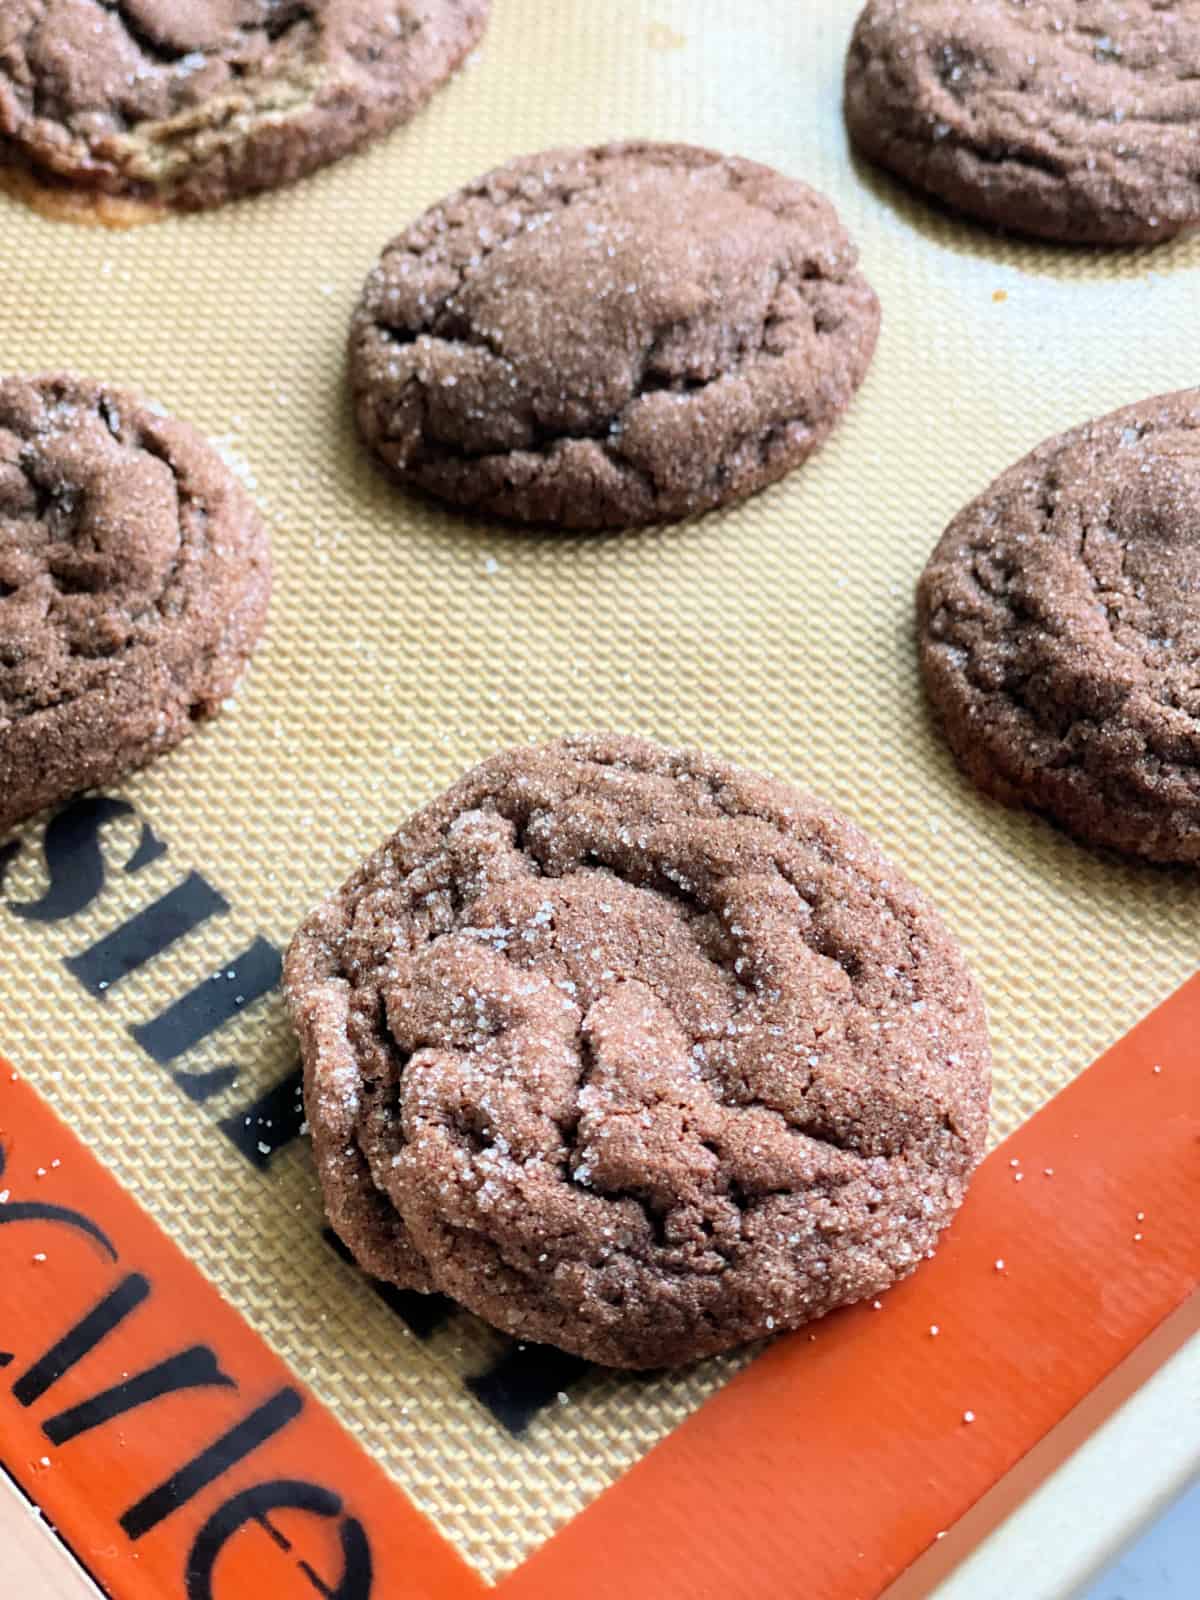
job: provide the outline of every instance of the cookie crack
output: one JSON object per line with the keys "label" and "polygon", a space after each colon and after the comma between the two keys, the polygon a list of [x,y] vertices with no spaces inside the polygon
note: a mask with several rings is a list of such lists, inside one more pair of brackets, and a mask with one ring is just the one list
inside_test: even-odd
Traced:
{"label": "cookie crack", "polygon": [[[549,458],[562,446],[572,442],[594,443],[614,466],[638,478],[655,501],[664,490],[651,462],[637,459],[620,444],[639,401],[653,393],[672,392],[692,399],[717,386],[744,379],[757,362],[786,362],[794,355],[790,349],[770,349],[771,335],[781,320],[769,307],[754,336],[746,340],[729,365],[707,377],[659,374],[651,370],[662,346],[686,324],[675,320],[656,330],[640,355],[629,393],[618,408],[588,427],[571,427],[543,422],[536,414],[536,396],[529,397],[530,411],[521,419],[530,436],[514,447],[473,449],[420,427],[418,444],[405,462],[415,472],[427,464],[453,460],[464,464],[503,461],[518,453]],[[761,462],[765,462],[775,445],[797,427],[814,428],[811,409],[799,403],[793,415],[775,422],[765,430],[752,422],[730,441],[722,457],[711,465],[705,487],[729,471],[729,463],[754,441]],[[375,327],[397,348],[411,346],[424,337],[447,351],[457,346],[484,350],[511,368],[511,361],[491,335],[466,325],[452,337],[423,329],[418,332],[391,323],[375,322]],[[427,421],[430,395],[438,383],[414,372],[406,377],[406,386],[418,389]],[[804,271],[778,279],[775,294],[784,285],[798,286],[815,280],[813,275]],[[813,327],[820,337],[836,332],[841,322],[826,322],[814,310]],[[816,281],[829,284],[843,281],[820,277]]]}
{"label": "cookie crack", "polygon": [[[631,885],[682,907],[690,922],[714,918],[724,927],[724,920],[709,900],[687,889],[668,875],[669,868],[659,861],[644,875],[631,875],[607,854],[590,848],[586,858],[551,881],[567,886],[583,871],[603,870],[623,884]],[[754,1096],[748,1100],[731,1098],[719,1073],[704,1080],[716,1106],[735,1116],[744,1111],[771,1111],[789,1131],[842,1153],[862,1159],[870,1158],[826,1117],[815,1113],[795,1116]],[[618,1192],[597,1184],[576,1182],[574,1174],[583,1152],[577,1132],[584,1113],[579,1100],[598,1070],[595,1050],[585,1027],[579,1027],[572,1046],[579,1066],[569,1111],[555,1119],[563,1145],[557,1163],[575,1187],[617,1198]],[[735,1025],[744,1005],[762,998],[761,986],[745,978],[739,969],[742,957],[715,953],[710,947],[697,945],[705,960],[732,982],[743,998],[732,1014]],[[545,867],[526,839],[533,812],[496,803],[494,813],[513,827],[514,848],[539,875]],[[376,1007],[375,1032],[388,1051],[399,1081],[413,1051],[400,1045],[388,1025],[381,1001]],[[825,939],[812,939],[806,927],[802,935],[813,953],[843,969],[855,990],[860,971],[856,962]],[[376,989],[384,962],[360,980],[342,964],[338,969],[354,988]],[[478,1151],[490,1145],[475,1135],[463,1117],[453,1117],[455,1128]],[[681,1017],[674,1019],[684,1032],[689,1050],[714,1042],[714,1037],[688,1031]],[[426,949],[462,930],[458,929],[427,934]],[[615,979],[613,986],[639,977],[643,964],[638,960],[631,971]],[[648,1109],[653,1113],[673,1101],[660,1095]],[[457,917],[470,917],[469,906],[460,900]],[[812,1089],[817,1076],[810,1068],[805,1093]],[[571,798],[578,798],[585,783],[581,775]],[[668,1009],[674,1011],[669,996],[658,996]],[[885,912],[891,911],[884,896],[878,903]]]}
{"label": "cookie crack", "polygon": [[[116,18],[130,41],[145,58],[160,66],[171,68],[194,55],[210,56],[223,50],[230,39],[240,37],[246,41],[261,33],[270,44],[275,44],[300,23],[316,23],[315,9],[309,0],[267,0],[266,14],[258,20],[234,22],[229,36],[198,49],[173,45],[161,38],[137,18],[126,0],[100,0],[100,4]],[[235,59],[228,64],[236,77],[239,66],[243,73],[246,67]]]}
{"label": "cookie crack", "polygon": [[[653,500],[659,497],[661,486],[650,464],[641,462],[621,453],[617,442],[621,431],[618,415],[593,428],[557,428],[530,421],[532,436],[520,445],[507,448],[472,449],[456,441],[441,439],[431,440],[424,427],[420,432],[420,443],[407,459],[407,468],[415,472],[424,467],[452,461],[464,464],[507,463],[518,457],[538,457],[547,461],[569,443],[591,443],[601,450],[613,465],[640,481]],[[429,386],[414,375],[406,381],[420,390],[427,413]],[[385,430],[383,439],[391,437]]]}
{"label": "cookie crack", "polygon": [[[136,605],[128,604],[87,580],[75,580],[57,569],[49,557],[39,563],[38,571],[20,587],[7,585],[0,598],[12,598],[43,575],[61,597],[82,593],[106,594],[106,612],[119,614],[128,632],[122,642],[88,647],[69,629],[58,636],[68,661],[118,663],[145,646],[134,630],[149,611],[166,622],[166,598],[172,589],[185,550],[196,542],[187,536],[188,510],[196,511],[201,522],[207,518],[194,501],[169,453],[139,430],[137,440],[122,438],[107,394],[97,401],[96,412],[117,441],[126,449],[140,450],[160,461],[172,476],[176,509],[176,549],[154,593],[137,596]],[[0,702],[10,715],[38,715],[64,708],[95,694],[99,685],[90,679],[74,685],[59,685],[51,696],[31,690],[22,694],[3,678],[26,665],[24,652],[9,652],[0,663],[9,673],[0,672]],[[24,440],[22,446],[22,473],[34,496],[34,510],[21,520],[42,524],[63,501],[72,501],[80,492],[69,485],[45,484],[35,469],[36,440]],[[184,666],[165,656],[164,663],[178,684],[186,677]],[[74,529],[58,530],[58,542],[74,538]],[[73,502],[69,509],[73,516],[79,509]]]}
{"label": "cookie crack", "polygon": [[174,47],[157,38],[131,13],[129,5],[119,0],[100,0],[103,5],[120,23],[123,31],[143,56],[161,65],[170,66],[175,65],[189,53],[185,50]]}
{"label": "cookie crack", "polygon": [[1007,165],[1015,165],[1063,181],[1067,174],[1062,161],[1026,146],[1017,146],[1006,140],[981,141],[963,129],[955,130],[960,148],[982,165],[997,167]]}
{"label": "cookie crack", "polygon": [[[1010,707],[1037,735],[1055,740],[1055,752],[1045,766],[1050,773],[1081,772],[1126,804],[1145,804],[1144,784],[1137,781],[1131,767],[1114,772],[1097,771],[1090,747],[1092,738],[1109,726],[1122,709],[1091,710],[1065,701],[1058,703],[1056,716],[1047,716],[1046,691],[1051,683],[1046,664],[1021,668],[1009,661],[999,687],[991,683],[973,648],[967,647],[966,680],[984,702]],[[997,553],[987,541],[973,551],[971,574],[979,589],[1002,607],[1009,621],[1001,627],[989,622],[987,636],[1025,628],[1062,633],[1051,626],[1054,620],[1031,606],[1011,587],[1018,568],[1011,560],[1002,560],[1003,580],[997,585],[992,572],[979,566],[980,555],[995,563]],[[1039,537],[1049,538],[1062,491],[1061,465],[1070,448],[1069,442],[1058,445],[1043,467],[1031,503],[1040,520]],[[1090,587],[1115,650],[1126,656],[1132,654],[1145,667],[1145,658],[1117,636],[1115,621],[1087,552],[1088,525],[1083,525],[1074,542],[1075,565]],[[1165,768],[1194,787],[1200,786],[1200,767],[1160,755],[1151,744],[1149,731],[1138,718],[1129,720],[1128,730],[1139,742],[1139,759]],[[1134,691],[1149,692],[1158,705],[1188,712],[1168,679],[1160,673],[1131,685],[1113,685],[1123,710]],[[965,648],[954,641],[961,635],[962,617],[943,604],[934,616],[935,644],[942,649]],[[1129,538],[1116,536],[1121,576],[1126,576]],[[1149,637],[1141,627],[1122,620],[1145,644]]]}
{"label": "cookie crack", "polygon": [[[1064,152],[1058,157],[1008,139],[984,141],[972,132],[970,123],[982,120],[982,107],[1002,116],[1007,109],[1002,97],[1010,91],[1027,95],[1033,86],[1027,77],[1005,84],[988,58],[963,40],[941,40],[930,45],[925,56],[932,78],[967,119],[929,119],[939,128],[931,145],[923,131],[913,126],[912,102],[922,96],[919,72],[916,85],[893,57],[889,42],[872,50],[857,31],[848,53],[858,73],[866,80],[873,71],[883,74],[889,97],[881,106],[878,95],[866,94],[876,113],[886,108],[890,127],[875,129],[873,143],[906,146],[917,165],[928,165],[940,143],[952,144],[984,166],[1012,165],[1035,171],[1068,186],[1080,174],[1078,164],[1070,159],[1072,143],[1054,123],[1052,116],[1070,115],[1087,130],[1110,127],[1120,142],[1113,154],[1120,159],[1123,145],[1143,163],[1152,158],[1137,151],[1136,132],[1195,124],[1195,107],[1147,109],[1140,81],[1112,94],[1113,105],[1131,100],[1138,110],[1115,119],[1078,95],[1070,95],[1070,74],[1064,70],[1064,83],[1056,94],[1038,84],[1047,113],[1036,120],[1039,132]],[[1094,61],[1096,39],[1106,37],[1101,27],[1072,22],[1066,35],[1052,34],[1054,44]],[[1129,80],[1136,77],[1124,69],[1119,52],[1104,52],[1103,61]],[[1200,79],[1181,62],[1171,75],[1172,84]],[[1047,35],[1028,30],[1043,45]],[[1134,215],[1118,205],[1122,214]]]}

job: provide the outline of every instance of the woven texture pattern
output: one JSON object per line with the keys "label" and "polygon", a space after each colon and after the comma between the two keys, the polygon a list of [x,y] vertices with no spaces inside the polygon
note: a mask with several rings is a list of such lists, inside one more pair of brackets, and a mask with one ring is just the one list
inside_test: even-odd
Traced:
{"label": "woven texture pattern", "polygon": [[[264,646],[226,715],[118,790],[169,848],[131,873],[141,822],[126,814],[104,826],[105,885],[78,914],[41,922],[11,912],[46,890],[41,820],[20,831],[0,898],[0,1046],[471,1560],[491,1578],[510,1568],[720,1385],[739,1362],[720,1360],[674,1377],[567,1376],[517,1438],[463,1381],[512,1356],[502,1340],[466,1315],[448,1316],[421,1340],[322,1239],[320,1199],[302,1140],[256,1171],[216,1126],[289,1071],[296,1057],[277,992],[254,1002],[170,1065],[155,1063],[129,1032],[263,937],[282,949],[300,916],[407,814],[482,756],[508,743],[600,726],[691,744],[800,782],[844,808],[930,893],[964,943],[987,996],[997,1057],[993,1137],[1009,1131],[1191,972],[1200,960],[1200,883],[1194,874],[1125,865],[979,798],[959,775],[923,708],[913,638],[913,584],[943,526],[962,503],[1042,437],[1128,401],[1195,382],[1200,365],[1200,240],[1107,255],[1006,241],[938,212],[850,158],[840,119],[840,74],[855,4],[767,0],[615,0],[604,6],[499,0],[481,51],[412,126],[284,194],[118,234],[57,223],[0,200],[0,345],[7,370],[73,369],[139,387],[210,433],[248,480],[272,529],[278,582]],[[364,276],[390,234],[458,183],[519,152],[632,135],[689,140],[765,161],[821,187],[839,208],[884,307],[876,360],[846,421],[810,465],[751,502],[687,525],[623,536],[552,537],[466,521],[404,496],[377,477],[354,438],[344,388],[344,333]],[[193,871],[201,873],[231,905],[101,994],[88,993],[63,964]],[[239,1081],[196,1104],[172,1078],[234,1065]]]}

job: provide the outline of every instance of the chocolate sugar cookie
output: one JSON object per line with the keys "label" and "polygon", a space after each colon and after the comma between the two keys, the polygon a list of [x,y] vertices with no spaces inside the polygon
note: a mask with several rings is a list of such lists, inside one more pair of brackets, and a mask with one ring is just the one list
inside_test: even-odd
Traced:
{"label": "chocolate sugar cookie", "polygon": [[0,18],[0,150],[47,176],[110,194],[130,195],[183,208],[209,207],[240,194],[284,184],[336,158],[411,116],[472,48],[482,33],[490,0],[128,0],[11,0]]}
{"label": "chocolate sugar cookie", "polygon": [[298,931],[287,956],[284,984],[303,1053],[307,1110],[330,1219],[366,1270],[399,1285],[448,1293],[501,1329],[617,1366],[648,1367],[689,1361],[800,1323],[882,1289],[917,1266],[957,1208],[984,1141],[991,1065],[982,1003],[957,947],[935,912],[854,826],[796,789],[699,755],[614,736],[588,736],[494,756],[404,825]]}
{"label": "chocolate sugar cookie", "polygon": [[1048,441],[1003,474],[949,525],[920,580],[918,599],[922,667],[928,692],[959,760],[980,788],[1008,803],[1039,808],[1084,840],[1160,861],[1200,861],[1200,390],[1187,390],[1138,403]]}
{"label": "chocolate sugar cookie", "polygon": [[696,513],[752,493],[803,461],[828,435],[866,373],[879,326],[879,306],[831,205],[813,189],[760,165],[681,145],[630,143],[533,155],[497,169],[431,209],[388,245],[368,280],[350,335],[352,388],[361,431],[368,445],[398,478],[456,504],[504,517],[581,529],[629,526]]}
{"label": "chocolate sugar cookie", "polygon": [[267,535],[246,492],[196,430],[130,394],[97,382],[62,376],[0,379],[0,829],[85,787],[109,783],[182,739],[198,720],[213,715],[234,686],[262,629],[270,586]]}
{"label": "chocolate sugar cookie", "polygon": [[849,50],[845,82],[845,114],[852,140],[865,155],[956,208],[997,225],[1068,243],[1129,244],[1162,240],[1200,221],[1200,8],[1151,0],[923,0],[870,0],[858,20]]}

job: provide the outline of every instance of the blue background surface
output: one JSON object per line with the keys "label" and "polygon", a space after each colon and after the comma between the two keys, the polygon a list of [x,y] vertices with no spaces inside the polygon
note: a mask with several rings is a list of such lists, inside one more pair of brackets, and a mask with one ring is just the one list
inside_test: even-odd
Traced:
{"label": "blue background surface", "polygon": [[1200,1600],[1200,1480],[1196,1481],[1166,1513],[1131,1545],[1084,1592],[1080,1600]]}

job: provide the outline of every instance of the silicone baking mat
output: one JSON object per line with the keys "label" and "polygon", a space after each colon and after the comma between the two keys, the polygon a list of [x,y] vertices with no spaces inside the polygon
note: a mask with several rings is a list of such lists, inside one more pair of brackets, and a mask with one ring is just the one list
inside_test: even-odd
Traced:
{"label": "silicone baking mat", "polygon": [[[139,387],[213,437],[253,490],[271,526],[277,577],[267,638],[224,716],[119,788],[30,823],[0,847],[0,1049],[484,1580],[506,1575],[726,1382],[751,1352],[671,1376],[617,1377],[507,1342],[443,1301],[376,1292],[323,1237],[320,1199],[299,1123],[295,1048],[275,985],[280,953],[300,916],[406,815],[475,761],[505,744],[598,726],[698,745],[810,786],[844,808],[930,893],[962,940],[986,993],[995,1044],[994,1139],[1010,1133],[1200,965],[1200,879],[1193,873],[1127,865],[980,799],[959,775],[926,717],[912,639],[912,587],[933,543],[958,505],[1045,435],[1142,396],[1194,383],[1200,368],[1200,239],[1137,252],[1081,252],[1008,241],[930,207],[850,157],[840,118],[840,74],[855,5],[736,0],[610,0],[604,5],[497,0],[486,40],[459,76],[406,130],[283,193],[119,233],[55,222],[0,200],[0,346],[5,370],[73,369]],[[884,308],[875,362],[846,421],[808,466],[745,505],[679,526],[624,535],[564,537],[461,519],[396,491],[374,473],[355,440],[345,395],[344,344],[348,315],[380,246],[425,204],[519,152],[631,136],[683,139],[760,159],[816,184],[836,202]]]}

